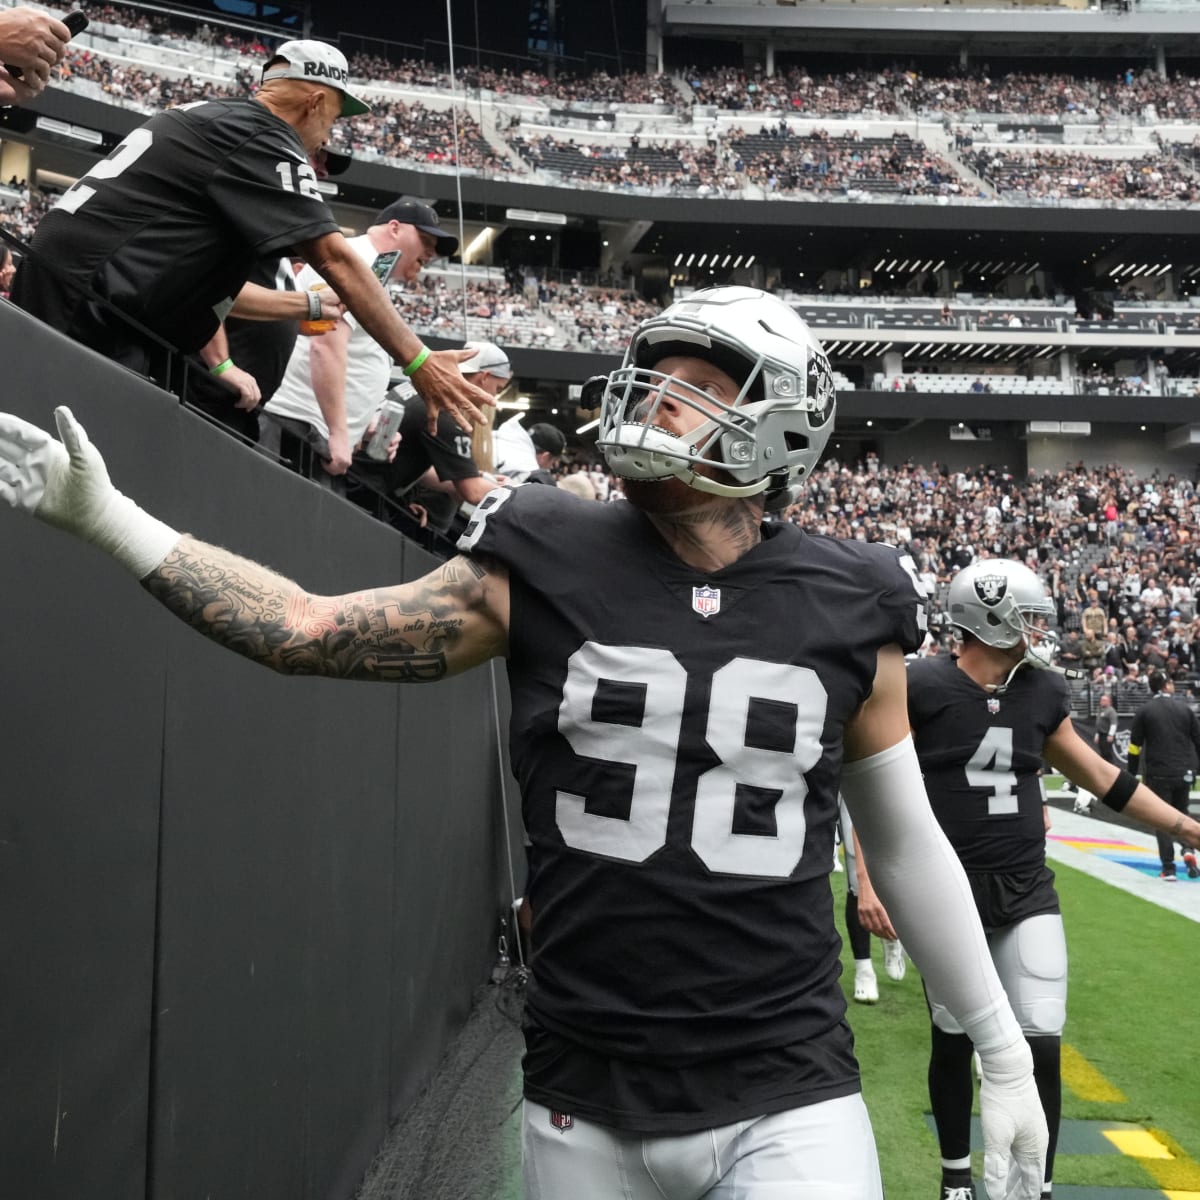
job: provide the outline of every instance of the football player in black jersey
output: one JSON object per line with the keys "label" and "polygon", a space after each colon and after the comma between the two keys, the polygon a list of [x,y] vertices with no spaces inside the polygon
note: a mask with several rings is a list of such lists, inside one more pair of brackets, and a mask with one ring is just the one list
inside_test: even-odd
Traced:
{"label": "football player in black jersey", "polygon": [[[1181,814],[1082,740],[1071,723],[1068,685],[1061,672],[1050,669],[1057,638],[1039,624],[1056,610],[1037,574],[1016,561],[986,558],[958,572],[948,589],[949,617],[963,639],[959,655],[915,660],[908,667],[908,700],[913,736],[933,811],[966,870],[995,964],[1033,1054],[1035,1075],[1051,1135],[1043,1195],[1049,1195],[1061,1106],[1060,1041],[1066,1016],[1067,952],[1054,878],[1045,861],[1046,817],[1039,777],[1043,759],[1111,807],[1196,845],[1200,823]],[[947,1010],[937,984],[925,980],[932,1021],[929,1090],[942,1153],[942,1200],[969,1200],[974,1194],[970,1171],[971,1038]],[[887,915],[882,905],[859,907],[864,926],[882,933]]]}
{"label": "football player in black jersey", "polygon": [[321,599],[265,568],[164,526],[112,487],[100,456],[67,409],[55,412],[62,443],[25,421],[0,416],[0,498],[107,550],[177,616],[216,641],[276,670],[388,681],[432,681],[503,655],[509,661],[512,765],[520,781],[529,848],[534,970],[527,998],[523,1148],[528,1199],[763,1200],[784,1195],[881,1200],[882,1182],[845,1011],[829,877],[839,783],[883,898],[912,957],[980,1051],[983,1119],[993,1197],[1032,1200],[1039,1194],[1047,1135],[1027,1045],[992,964],[964,874],[930,812],[908,728],[904,655],[924,638],[923,598],[913,564],[892,547],[809,535],[788,522],[763,523],[764,504],[783,501],[817,464],[834,420],[833,378],[825,354],[789,305],[751,288],[698,291],[639,326],[603,393],[600,446],[631,502],[598,506],[545,487],[500,488],[482,499],[452,561],[417,582]]}
{"label": "football player in black jersey", "polygon": [[[164,382],[172,378],[160,346],[119,317],[122,312],[177,349],[189,354],[209,345],[227,313],[252,319],[313,316],[307,295],[243,285],[257,260],[292,253],[301,255],[329,283],[345,306],[406,371],[429,407],[431,428],[439,410],[449,411],[464,429],[483,419],[476,405],[493,401],[460,374],[456,363],[472,356],[467,351],[430,352],[403,321],[368,266],[349,245],[322,196],[311,158],[321,152],[338,117],[370,111],[349,89],[347,62],[339,50],[320,41],[285,42],[264,66],[262,86],[253,98],[184,104],[152,117],[73,185],[41,221],[16,280],[12,298],[19,307],[110,358]],[[214,371],[228,370],[228,361],[207,364]]]}

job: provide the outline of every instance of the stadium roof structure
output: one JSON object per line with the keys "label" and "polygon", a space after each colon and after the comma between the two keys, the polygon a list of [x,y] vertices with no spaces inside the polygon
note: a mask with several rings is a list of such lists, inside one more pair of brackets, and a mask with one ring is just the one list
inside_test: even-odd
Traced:
{"label": "stadium roof structure", "polygon": [[990,7],[942,4],[840,3],[821,0],[778,0],[774,3],[732,0],[694,0],[683,3],[663,2],[657,28],[663,37],[680,36],[727,40],[768,39],[777,50],[842,51],[861,53],[876,49],[909,54],[951,53],[966,49],[973,53],[1070,56],[1152,55],[1161,48],[1175,58],[1200,55],[1200,10],[1193,6],[1151,12],[1092,7],[1083,9],[1029,5],[1015,1]]}

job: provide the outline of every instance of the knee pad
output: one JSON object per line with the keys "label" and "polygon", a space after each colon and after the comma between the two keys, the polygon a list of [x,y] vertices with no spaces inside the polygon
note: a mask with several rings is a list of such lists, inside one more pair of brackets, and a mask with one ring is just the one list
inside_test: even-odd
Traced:
{"label": "knee pad", "polygon": [[1065,1026],[1068,970],[1066,946],[1061,917],[1057,914],[1043,914],[1027,919],[996,934],[990,940],[994,962],[1022,1031],[1029,1037],[1060,1037]]}

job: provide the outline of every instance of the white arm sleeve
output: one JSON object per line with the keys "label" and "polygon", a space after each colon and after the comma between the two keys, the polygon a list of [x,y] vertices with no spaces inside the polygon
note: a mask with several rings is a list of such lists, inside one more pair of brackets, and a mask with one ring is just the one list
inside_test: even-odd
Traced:
{"label": "white arm sleeve", "polygon": [[905,948],[932,987],[983,1056],[1024,1040],[994,967],[965,873],[931,810],[912,740],[911,736],[875,755],[843,766],[841,789],[862,845],[870,879],[883,902]]}

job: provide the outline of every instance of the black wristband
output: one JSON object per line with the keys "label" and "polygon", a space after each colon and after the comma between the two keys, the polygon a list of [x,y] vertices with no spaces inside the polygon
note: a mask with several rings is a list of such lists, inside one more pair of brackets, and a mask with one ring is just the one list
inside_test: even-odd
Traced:
{"label": "black wristband", "polygon": [[1139,786],[1137,778],[1126,770],[1122,770],[1106,794],[1100,798],[1102,803],[1115,811],[1120,811],[1124,808]]}

